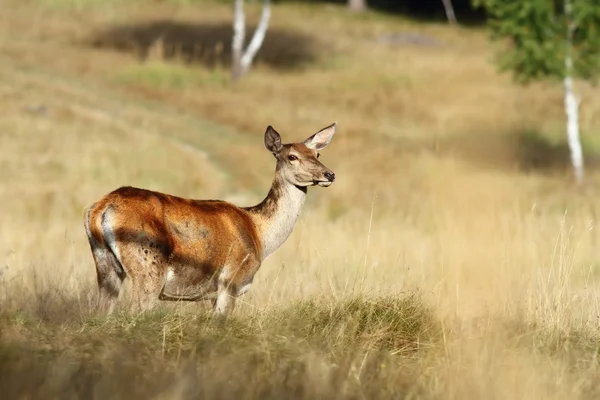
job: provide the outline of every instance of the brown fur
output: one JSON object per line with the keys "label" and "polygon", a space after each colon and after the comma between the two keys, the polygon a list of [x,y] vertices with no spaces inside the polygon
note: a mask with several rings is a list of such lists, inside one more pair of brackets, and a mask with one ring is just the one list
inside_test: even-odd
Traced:
{"label": "brown fur", "polygon": [[[129,186],[120,188],[106,195],[87,209],[85,215],[85,227],[95,262],[101,303],[107,303],[111,313],[125,277],[131,278],[134,304],[143,309],[151,308],[157,300],[195,300],[214,299],[217,313],[225,315],[233,308],[233,298],[246,291],[265,256],[264,240],[270,240],[271,251],[286,239],[296,220],[288,218],[286,204],[297,207],[293,212],[299,213],[307,185],[313,185],[317,182],[333,183],[333,173],[317,160],[317,152],[300,143],[268,147],[277,158],[275,179],[267,197],[257,206],[242,208],[221,200],[194,200]],[[328,143],[335,128],[335,123],[323,134]],[[273,130],[267,132],[270,138],[278,139],[279,135]],[[289,154],[296,154],[297,160],[289,161]]]}
{"label": "brown fur", "polygon": [[[160,296],[165,299],[198,300],[217,289],[217,278],[224,265],[247,259],[236,271],[235,276],[228,277],[232,286],[240,287],[254,275],[252,268],[260,258],[261,245],[255,226],[247,212],[231,204],[221,201],[197,201],[132,187],[122,187],[110,193],[93,205],[89,212],[89,218],[92,237],[99,247],[111,251],[104,236],[102,222],[104,218],[111,218],[111,225],[117,227],[114,231],[122,271],[139,285],[134,290],[144,296],[151,296],[160,290]],[[170,267],[178,270],[178,279],[183,283],[179,294],[175,285],[170,285],[172,292],[164,283],[165,275]],[[111,272],[98,275],[100,287],[104,284],[102,276]],[[144,299],[138,298],[139,305],[144,307]]]}

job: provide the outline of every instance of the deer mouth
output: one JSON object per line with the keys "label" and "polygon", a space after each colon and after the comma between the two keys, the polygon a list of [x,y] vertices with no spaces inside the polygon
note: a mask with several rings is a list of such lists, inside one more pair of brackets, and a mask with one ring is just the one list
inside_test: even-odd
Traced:
{"label": "deer mouth", "polygon": [[325,181],[315,181],[316,185],[320,186],[321,187],[328,187],[334,182],[327,180]]}

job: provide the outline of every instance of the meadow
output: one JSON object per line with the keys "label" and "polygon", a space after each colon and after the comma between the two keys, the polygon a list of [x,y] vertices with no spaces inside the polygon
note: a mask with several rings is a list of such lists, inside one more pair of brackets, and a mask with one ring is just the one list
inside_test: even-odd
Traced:
{"label": "meadow", "polygon": [[[268,37],[250,74],[234,86],[228,76],[231,6],[223,1],[160,0],[1,0],[0,23],[0,392],[5,399],[145,398],[162,399],[282,398],[309,399],[591,399],[600,397],[600,300],[600,239],[597,225],[600,172],[598,168],[600,104],[597,87],[578,82],[582,97],[581,124],[587,167],[584,185],[574,185],[565,143],[562,89],[559,83],[536,83],[522,88],[496,69],[492,60],[499,45],[490,43],[482,27],[456,27],[372,12],[358,16],[337,5],[275,3]],[[336,120],[340,128],[319,159],[336,173],[336,181],[330,188],[311,188],[299,221],[290,239],[263,263],[250,292],[239,299],[232,317],[224,325],[211,319],[208,303],[163,303],[153,312],[132,314],[120,309],[110,318],[95,312],[95,269],[83,226],[83,209],[107,192],[126,184],[198,199],[221,198],[242,206],[256,204],[267,194],[275,163],[262,142],[266,125],[273,125],[287,142],[301,140]],[[259,4],[248,5],[248,21],[258,20]]]}

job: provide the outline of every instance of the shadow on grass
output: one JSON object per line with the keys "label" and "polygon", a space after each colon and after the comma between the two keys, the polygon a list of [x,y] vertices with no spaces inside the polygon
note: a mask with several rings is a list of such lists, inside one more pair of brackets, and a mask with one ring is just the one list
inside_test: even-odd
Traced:
{"label": "shadow on grass", "polygon": [[[570,156],[570,150],[565,137],[558,140],[551,140],[546,136],[539,132],[532,130],[524,130],[515,134],[514,139],[518,164],[523,171],[560,172],[570,171],[572,167]],[[588,144],[583,137],[582,143],[585,168],[589,170],[594,170],[600,168],[600,155],[589,142]]]}
{"label": "shadow on grass", "polygon": [[525,130],[514,135],[514,139],[517,161],[520,168],[525,171],[549,171],[564,170],[570,167],[569,149],[566,142],[552,142],[538,132],[530,130]]}
{"label": "shadow on grass", "polygon": [[[135,53],[143,60],[148,58],[153,49],[160,52],[161,58],[168,59],[178,58],[187,63],[198,63],[209,66],[230,65],[231,53],[232,27],[230,23],[202,23],[194,24],[174,21],[162,20],[129,25],[113,26],[93,34],[88,41],[89,45],[99,48],[110,48]],[[316,61],[322,45],[314,38],[302,33],[270,27],[263,44],[256,57],[256,63],[261,63],[278,70],[289,70],[308,65]],[[246,42],[250,40],[255,27],[251,26],[247,28]]]}
{"label": "shadow on grass", "polygon": [[[547,174],[562,174],[571,172],[570,150],[565,138],[553,139],[547,135],[533,129],[519,129],[512,132],[489,134],[482,136],[472,133],[456,136],[431,144],[431,148],[442,154],[450,154],[479,167],[498,169],[516,169],[520,171]],[[585,166],[587,170],[597,169],[600,165],[600,154],[583,142]]]}

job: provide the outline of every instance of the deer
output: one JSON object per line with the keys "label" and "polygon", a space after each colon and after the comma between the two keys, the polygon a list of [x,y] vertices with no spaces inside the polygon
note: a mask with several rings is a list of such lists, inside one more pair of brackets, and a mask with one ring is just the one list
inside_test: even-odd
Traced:
{"label": "deer", "polygon": [[95,265],[98,290],[98,307],[111,315],[118,300],[125,278],[130,279],[131,307],[141,311],[151,310],[159,301],[212,301],[212,315],[225,320],[235,307],[235,299],[248,292],[263,261],[283,244],[291,234],[302,210],[309,186],[329,187],[335,180],[335,174],[319,160],[320,151],[329,144],[336,130],[337,121],[300,142],[283,144],[280,134],[269,124],[264,135],[265,148],[276,158],[274,179],[266,197],[258,205],[241,207],[223,200],[196,200],[130,186],[123,186],[107,194],[84,210],[84,225]]}

